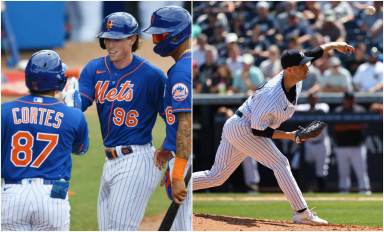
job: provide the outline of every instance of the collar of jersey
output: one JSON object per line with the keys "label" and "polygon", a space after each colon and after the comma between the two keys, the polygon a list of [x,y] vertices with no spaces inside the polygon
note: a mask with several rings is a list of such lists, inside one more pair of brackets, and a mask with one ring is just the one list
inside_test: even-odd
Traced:
{"label": "collar of jersey", "polygon": [[119,69],[115,68],[115,67],[111,61],[109,56],[107,56],[107,63],[108,67],[111,71],[112,73],[116,73],[120,74],[119,76],[123,74],[131,71],[132,70],[137,66],[139,62],[137,57],[134,53],[132,59],[132,60],[130,64],[127,66],[121,69]]}
{"label": "collar of jersey", "polygon": [[58,101],[59,100],[53,97],[43,96],[28,95],[20,98],[18,99],[25,102],[35,103],[37,104],[41,102],[35,102],[33,101],[36,97],[44,99],[42,103],[47,104],[62,103]]}

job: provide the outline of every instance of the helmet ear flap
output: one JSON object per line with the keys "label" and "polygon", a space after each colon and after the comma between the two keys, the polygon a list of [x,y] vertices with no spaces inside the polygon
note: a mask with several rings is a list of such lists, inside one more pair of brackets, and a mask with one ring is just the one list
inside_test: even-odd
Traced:
{"label": "helmet ear flap", "polygon": [[103,38],[99,38],[99,42],[100,46],[102,49],[106,49],[105,42],[104,44],[104,39]]}

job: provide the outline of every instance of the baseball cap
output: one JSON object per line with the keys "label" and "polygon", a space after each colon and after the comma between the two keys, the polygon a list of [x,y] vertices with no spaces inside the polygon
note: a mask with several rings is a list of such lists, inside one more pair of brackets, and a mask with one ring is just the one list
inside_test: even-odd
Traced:
{"label": "baseball cap", "polygon": [[344,92],[344,99],[354,99],[354,93],[352,92]]}
{"label": "baseball cap", "polygon": [[284,51],[281,58],[281,64],[284,70],[285,69],[289,67],[296,66],[300,65],[305,64],[313,60],[316,57],[309,57],[305,56],[303,52],[297,49],[290,49]]}

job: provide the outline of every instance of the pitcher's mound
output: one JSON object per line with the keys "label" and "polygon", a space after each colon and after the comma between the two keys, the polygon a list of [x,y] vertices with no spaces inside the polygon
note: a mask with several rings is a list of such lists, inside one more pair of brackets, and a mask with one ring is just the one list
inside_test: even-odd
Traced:
{"label": "pitcher's mound", "polygon": [[262,220],[250,218],[235,217],[229,216],[225,216],[202,214],[194,214],[193,219],[193,230],[198,231],[214,230],[225,231],[336,231],[382,231],[382,227],[351,226],[353,225],[338,225],[332,224],[324,226],[313,226],[307,225],[295,224],[291,222],[274,220]]}

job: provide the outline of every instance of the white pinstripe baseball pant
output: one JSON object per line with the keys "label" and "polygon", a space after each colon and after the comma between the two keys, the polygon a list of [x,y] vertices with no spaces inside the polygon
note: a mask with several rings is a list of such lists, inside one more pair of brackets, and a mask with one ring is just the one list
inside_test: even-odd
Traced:
{"label": "white pinstripe baseball pant", "polygon": [[122,157],[111,160],[105,162],[102,176],[98,201],[97,213],[99,226],[99,230],[116,230],[137,231],[144,215],[147,204],[153,192],[160,182],[161,176],[161,171],[155,165],[153,160],[154,152],[154,148],[149,145],[133,146],[133,153]]}
{"label": "white pinstripe baseball pant", "polygon": [[273,170],[274,174],[281,189],[287,198],[291,206],[295,211],[307,208],[307,204],[292,174],[288,160],[277,148],[271,139],[253,135],[251,130],[250,123],[234,114],[225,124],[223,130],[222,139],[216,154],[215,161],[210,171],[209,170],[193,173],[193,189],[196,190],[218,186],[224,183],[233,172],[247,156],[250,156],[263,165]]}
{"label": "white pinstripe baseball pant", "polygon": [[[64,199],[51,198],[50,196],[52,185],[43,185],[43,179],[37,178],[31,178],[29,179],[24,179],[21,184],[2,184],[1,193],[1,230],[12,230],[35,231],[41,230],[48,231],[68,231],[70,226],[70,207],[68,197]],[[27,182],[27,180],[33,180],[31,183]]]}

